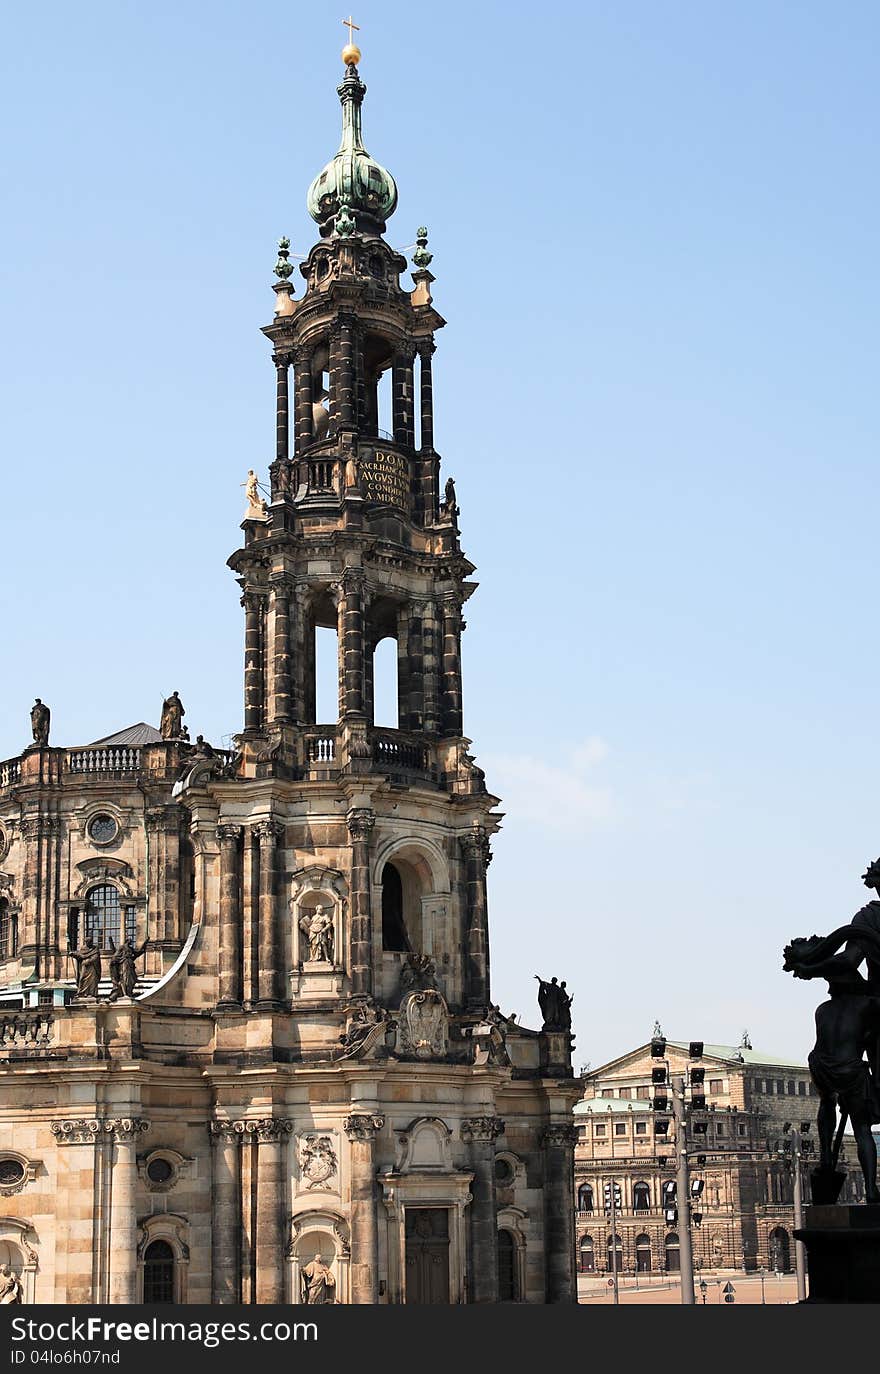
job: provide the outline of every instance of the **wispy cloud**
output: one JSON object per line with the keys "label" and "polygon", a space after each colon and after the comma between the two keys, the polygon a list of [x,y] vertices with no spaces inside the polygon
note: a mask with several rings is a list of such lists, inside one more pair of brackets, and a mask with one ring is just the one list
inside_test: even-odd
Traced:
{"label": "wispy cloud", "polygon": [[607,743],[594,735],[583,741],[570,751],[556,750],[543,757],[525,753],[487,754],[482,757],[490,789],[502,797],[504,809],[513,818],[556,831],[582,829],[584,825],[597,825],[608,821],[614,814],[614,802],[611,790],[594,775],[609,753]]}

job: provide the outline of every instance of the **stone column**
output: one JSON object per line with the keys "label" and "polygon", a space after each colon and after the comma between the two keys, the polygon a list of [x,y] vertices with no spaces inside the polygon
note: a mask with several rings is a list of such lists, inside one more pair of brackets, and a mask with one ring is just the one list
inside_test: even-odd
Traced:
{"label": "stone column", "polygon": [[240,1122],[212,1120],[209,1127],[213,1153],[212,1233],[212,1303],[216,1305],[225,1304],[237,1304],[241,1302],[240,1271],[241,1248],[240,1243],[241,1195],[240,1149],[244,1124]]}
{"label": "stone column", "polygon": [[444,736],[460,737],[462,733],[462,698],[460,640],[462,625],[460,606],[455,601],[444,601],[442,609],[442,682],[441,705],[441,731]]}
{"label": "stone column", "polygon": [[289,418],[288,373],[290,360],[288,354],[275,355],[276,375],[276,460],[287,461],[289,454]]}
{"label": "stone column", "polygon": [[241,845],[243,830],[242,825],[223,823],[218,826],[217,835],[220,851],[219,930],[218,934],[219,958],[218,1008],[240,1009],[242,1000],[242,878]]}
{"label": "stone column", "polygon": [[412,447],[414,442],[413,425],[413,354],[411,350],[402,350],[394,357],[392,373],[393,434],[395,442],[403,446]]}
{"label": "stone column", "polygon": [[153,927],[145,932],[150,939],[172,942],[177,941],[179,933],[180,888],[180,811],[176,804],[148,808],[145,813],[149,859],[148,884],[148,905]]}
{"label": "stone column", "polygon": [[[312,442],[314,433],[313,398],[312,353],[310,348],[302,346],[295,351],[295,396],[294,429],[295,453],[300,456],[304,448]],[[301,472],[300,481],[304,478]]]}
{"label": "stone column", "polygon": [[408,692],[407,707],[407,729],[420,733],[424,727],[425,678],[424,663],[424,635],[423,631],[425,607],[424,603],[414,602],[409,609],[407,647],[408,670],[407,679]]}
{"label": "stone column", "polygon": [[292,640],[292,713],[295,721],[306,723],[315,723],[315,632],[311,616],[310,593],[306,585],[300,584],[295,587],[291,605],[292,615],[291,633]]}
{"label": "stone column", "polygon": [[347,569],[340,580],[338,598],[338,635],[340,702],[340,718],[350,715],[360,716],[364,715],[364,614],[363,610],[364,578],[360,571]]}
{"label": "stone column", "polygon": [[474,1176],[472,1187],[471,1221],[470,1289],[474,1303],[497,1303],[499,1299],[497,1207],[495,1173],[495,1139],[504,1131],[504,1121],[490,1115],[463,1120],[461,1124],[461,1137],[468,1145]]}
{"label": "stone column", "polygon": [[435,350],[435,346],[432,340],[421,340],[418,345],[418,352],[420,360],[420,407],[421,421],[420,450],[423,454],[432,453],[434,444],[433,421],[432,356]]}
{"label": "stone column", "polygon": [[355,1305],[375,1305],[378,1301],[378,1230],[377,1218],[378,1202],[375,1177],[374,1142],[377,1134],[385,1125],[384,1115],[355,1111],[345,1119],[344,1127],[350,1143],[351,1198],[351,1302]]}
{"label": "stone column", "polygon": [[465,948],[465,994],[467,1006],[475,1008],[484,1008],[490,1005],[490,978],[486,870],[491,857],[488,837],[484,827],[476,825],[460,839],[465,864],[465,891],[467,922]]}
{"label": "stone column", "polygon": [[258,995],[257,1008],[265,1010],[277,1009],[280,1004],[279,988],[281,971],[279,967],[279,942],[277,938],[276,892],[277,884],[277,841],[284,831],[279,823],[271,819],[257,824],[256,831],[259,842],[258,952]]}
{"label": "stone column", "polygon": [[292,1121],[268,1118],[245,1123],[247,1131],[256,1135],[258,1141],[256,1207],[256,1304],[279,1304],[284,1302],[284,1256],[285,1234],[289,1211],[284,1163],[284,1144],[292,1129]]}
{"label": "stone column", "polygon": [[351,903],[350,942],[350,969],[352,993],[355,997],[368,998],[372,996],[372,932],[369,840],[375,821],[375,813],[369,808],[353,808],[347,816],[352,852],[350,885]]}
{"label": "stone column", "polygon": [[269,719],[274,722],[288,722],[293,718],[292,705],[291,640],[290,611],[290,588],[285,577],[281,575],[272,579],[270,590],[271,599],[270,610],[273,625],[272,646],[272,686],[269,705]]}
{"label": "stone column", "polygon": [[111,1186],[110,1227],[110,1273],[109,1300],[111,1304],[131,1304],[137,1302],[137,1219],[136,1186],[137,1181],[136,1142],[139,1135],[149,1129],[149,1122],[138,1118],[123,1118],[104,1121],[104,1129],[112,1138],[115,1147]]}
{"label": "stone column", "polygon": [[263,664],[262,598],[255,591],[246,591],[240,601],[245,610],[245,669],[244,676],[245,696],[244,723],[245,731],[260,731],[263,719],[264,673]]}
{"label": "stone column", "polygon": [[356,385],[354,351],[354,319],[349,314],[341,313],[338,317],[334,338],[336,346],[335,359],[335,391],[331,402],[332,412],[340,428],[353,429],[355,422],[355,389]]}
{"label": "stone column", "polygon": [[577,1302],[576,1285],[575,1227],[573,1196],[575,1128],[567,1122],[549,1124],[544,1133],[544,1227],[545,1291],[547,1304]]}
{"label": "stone column", "polygon": [[440,713],[440,633],[438,625],[436,605],[432,600],[424,604],[422,623],[423,658],[423,683],[424,713],[423,728],[426,733],[438,734],[441,726]]}

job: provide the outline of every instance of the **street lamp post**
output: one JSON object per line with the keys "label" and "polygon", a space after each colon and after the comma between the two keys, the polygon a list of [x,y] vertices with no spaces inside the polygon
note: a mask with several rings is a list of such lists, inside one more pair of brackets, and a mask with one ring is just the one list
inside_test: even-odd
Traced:
{"label": "street lamp post", "polygon": [[683,1076],[677,1075],[672,1081],[672,1105],[675,1128],[675,1146],[677,1154],[677,1196],[678,1200],[681,1294],[682,1305],[695,1305],[691,1216],[690,1175],[687,1140],[685,1101],[685,1081]]}
{"label": "street lamp post", "polygon": [[[796,1230],[802,1230],[804,1225],[803,1204],[803,1186],[801,1160],[802,1156],[800,1132],[792,1131],[792,1162],[794,1174],[793,1188],[794,1213]],[[805,1302],[807,1294],[806,1287],[806,1273],[805,1252],[803,1243],[795,1237],[795,1264],[798,1302]]]}
{"label": "street lamp post", "polygon": [[759,1272],[761,1287],[761,1304],[765,1306],[765,1268],[761,1265]]}

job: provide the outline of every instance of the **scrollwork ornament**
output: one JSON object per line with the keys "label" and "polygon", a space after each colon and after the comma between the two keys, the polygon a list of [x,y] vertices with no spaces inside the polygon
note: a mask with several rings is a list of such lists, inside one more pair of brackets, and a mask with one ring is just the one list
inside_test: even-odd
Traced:
{"label": "scrollwork ornament", "polygon": [[344,1129],[349,1140],[353,1142],[364,1143],[372,1142],[385,1125],[385,1116],[380,1114],[358,1112],[347,1116],[344,1121]]}
{"label": "scrollwork ornament", "polygon": [[495,1116],[488,1115],[462,1120],[460,1130],[462,1139],[467,1142],[486,1144],[493,1143],[496,1138],[504,1132],[505,1124],[503,1120]]}

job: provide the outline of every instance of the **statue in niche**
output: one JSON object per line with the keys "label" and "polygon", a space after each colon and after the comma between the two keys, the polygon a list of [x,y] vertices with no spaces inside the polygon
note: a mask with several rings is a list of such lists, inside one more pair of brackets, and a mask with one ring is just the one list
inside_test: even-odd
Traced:
{"label": "statue in niche", "polygon": [[13,1304],[21,1304],[23,1300],[23,1288],[19,1278],[7,1263],[1,1263],[0,1268],[0,1304],[6,1305]]}
{"label": "statue in niche", "polygon": [[329,1268],[324,1262],[320,1253],[316,1253],[312,1261],[301,1270],[302,1300],[304,1304],[314,1305],[335,1303],[335,1280]]}
{"label": "statue in niche", "polygon": [[307,1135],[301,1139],[299,1149],[299,1159],[301,1175],[309,1189],[325,1187],[330,1179],[337,1175],[338,1163],[330,1136]]}
{"label": "statue in niche", "polygon": [[132,998],[138,979],[135,960],[144,954],[150,942],[146,939],[139,947],[135,947],[126,935],[120,946],[112,951],[109,963],[112,986],[108,1001],[115,1001],[121,997]]}
{"label": "statue in niche", "polygon": [[182,722],[185,711],[177,691],[174,691],[171,696],[165,699],[163,703],[160,721],[160,734],[164,740],[181,739]]}
{"label": "statue in niche", "polygon": [[92,937],[88,936],[80,949],[69,951],[69,957],[74,960],[76,967],[76,993],[78,998],[88,998],[97,999],[101,970],[101,955]]}
{"label": "statue in niche", "polygon": [[30,713],[31,725],[34,744],[40,747],[47,747],[49,740],[50,720],[51,716],[50,709],[37,697]]}
{"label": "statue in niche", "polygon": [[538,997],[539,1005],[543,1018],[542,1031],[571,1031],[571,1006],[574,998],[567,993],[565,980],[559,985],[556,976],[552,977],[549,983],[534,975],[539,983]]}
{"label": "statue in niche", "polygon": [[333,962],[333,948],[334,926],[331,907],[320,905],[311,913],[305,912],[300,916],[299,927],[308,942],[308,962]]}
{"label": "statue in niche", "polygon": [[401,970],[400,987],[402,995],[417,990],[436,989],[436,970],[433,960],[428,956],[410,952]]}

